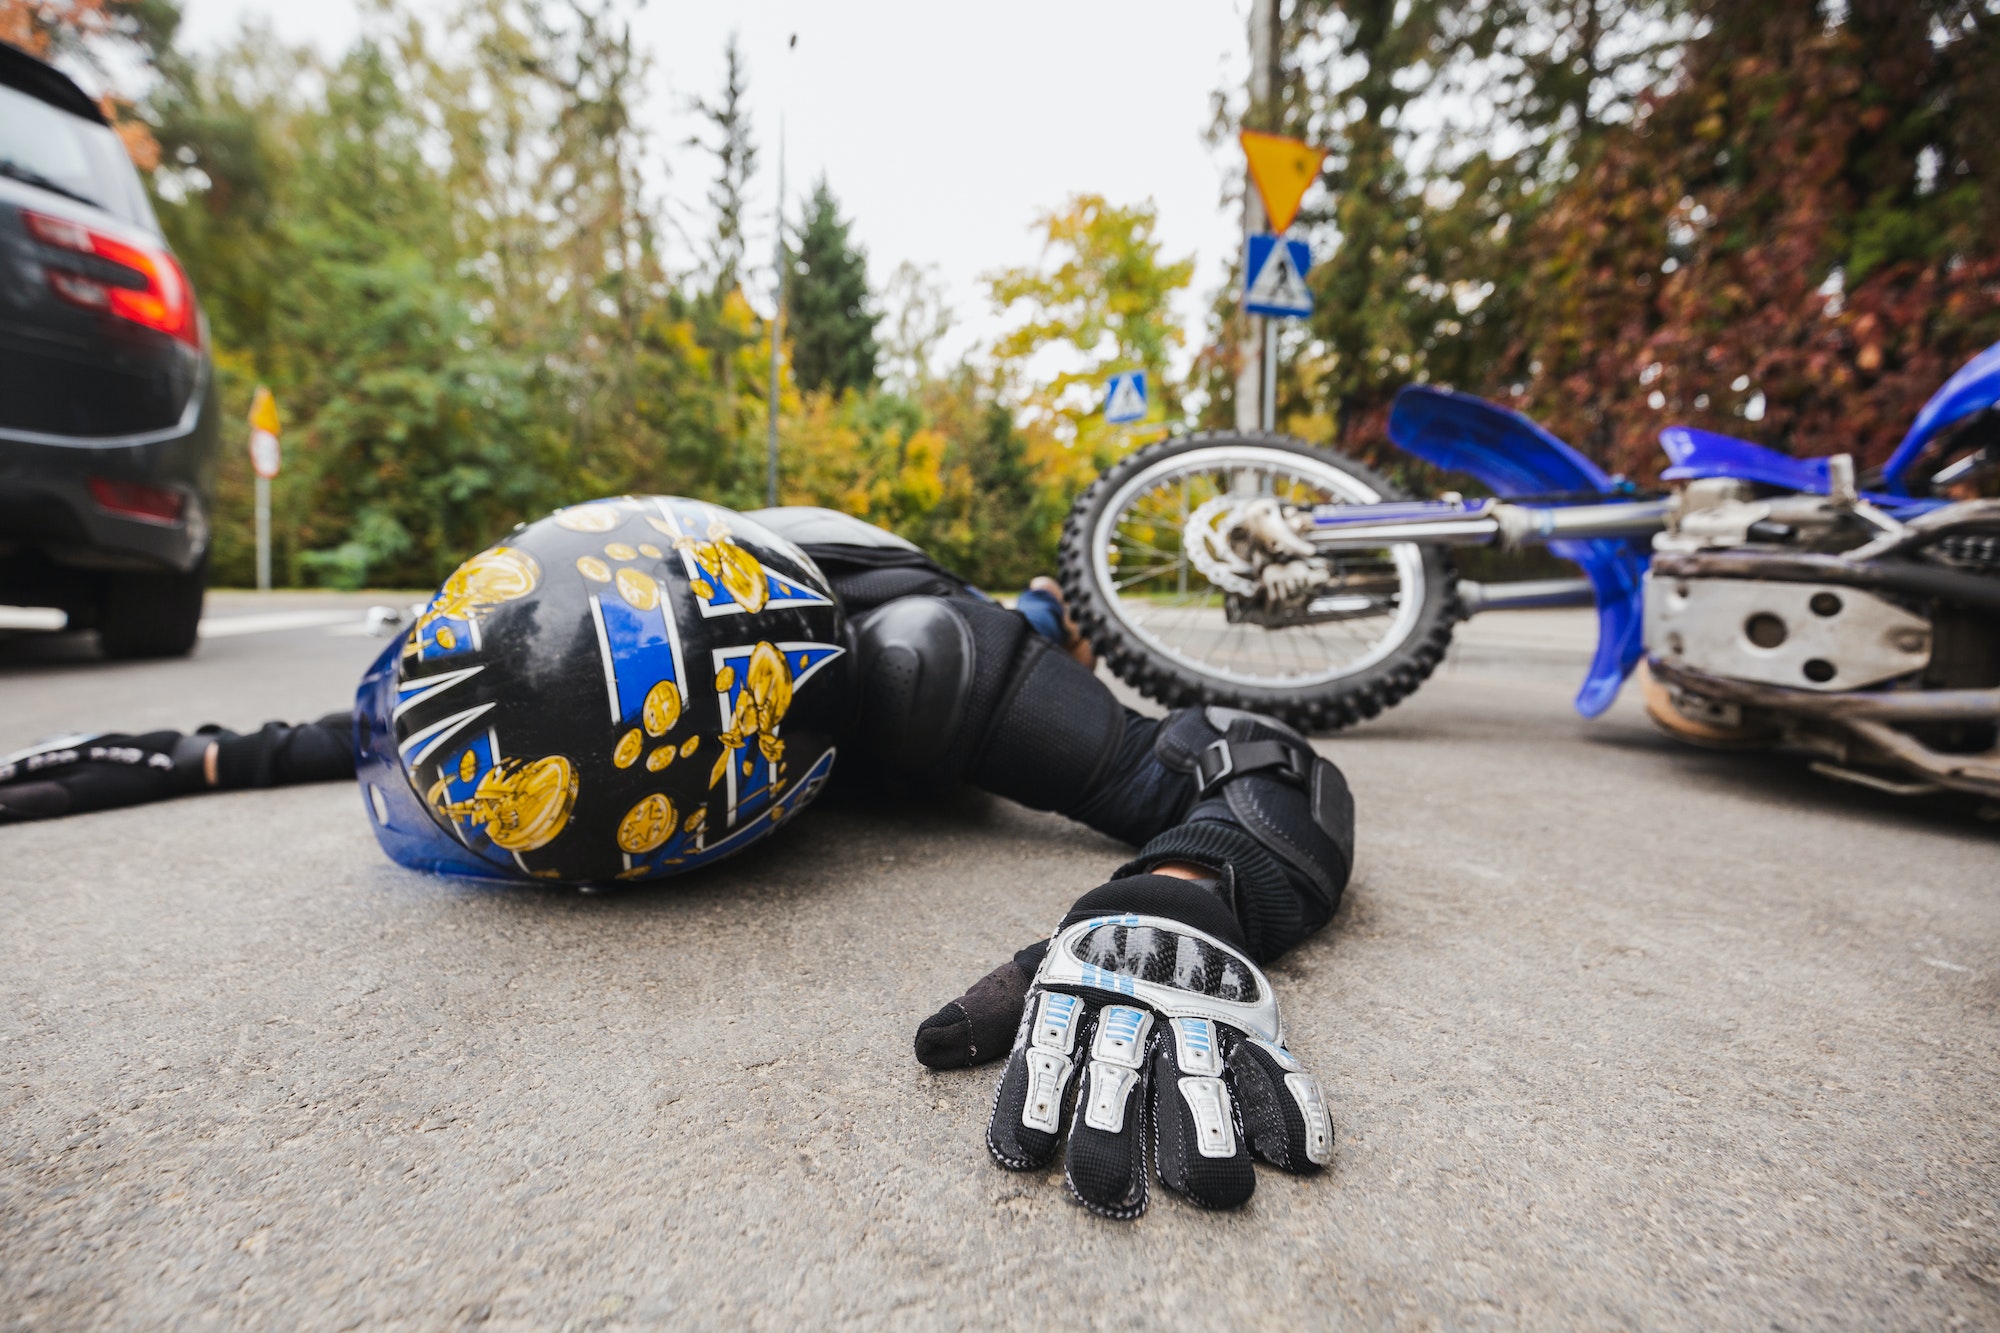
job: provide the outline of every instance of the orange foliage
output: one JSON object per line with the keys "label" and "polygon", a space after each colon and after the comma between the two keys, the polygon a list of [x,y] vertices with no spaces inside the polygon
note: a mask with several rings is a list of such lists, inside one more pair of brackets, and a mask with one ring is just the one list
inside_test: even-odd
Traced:
{"label": "orange foliage", "polygon": [[[92,43],[113,40],[121,35],[117,10],[128,0],[0,0],[0,39],[46,60],[63,49],[88,47]],[[131,115],[131,102],[108,94],[99,99],[104,116],[111,123],[135,164],[143,171],[152,171],[159,164],[160,147],[149,126]]]}
{"label": "orange foliage", "polygon": [[56,46],[110,35],[114,30],[115,19],[110,10],[115,0],[0,0],[0,39],[45,59]]}

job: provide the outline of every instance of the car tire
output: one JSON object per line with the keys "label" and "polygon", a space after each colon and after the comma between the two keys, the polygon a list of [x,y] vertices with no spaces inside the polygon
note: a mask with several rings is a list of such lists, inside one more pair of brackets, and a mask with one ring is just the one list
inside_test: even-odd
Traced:
{"label": "car tire", "polygon": [[100,602],[98,622],[99,644],[107,657],[125,659],[185,656],[194,646],[204,601],[208,573],[206,557],[191,570],[181,574],[116,574],[108,578]]}

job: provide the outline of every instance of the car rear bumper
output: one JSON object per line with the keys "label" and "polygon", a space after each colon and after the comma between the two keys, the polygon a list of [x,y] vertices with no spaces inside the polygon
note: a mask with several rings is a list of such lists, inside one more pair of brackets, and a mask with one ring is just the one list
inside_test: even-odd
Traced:
{"label": "car rear bumper", "polygon": [[[210,540],[209,507],[217,448],[214,387],[210,382],[173,429],[117,438],[74,438],[0,429],[0,563],[40,557],[57,566],[78,570],[191,571],[206,554]],[[135,515],[108,506],[91,492],[92,478],[172,492],[181,497],[179,515],[171,519]]]}

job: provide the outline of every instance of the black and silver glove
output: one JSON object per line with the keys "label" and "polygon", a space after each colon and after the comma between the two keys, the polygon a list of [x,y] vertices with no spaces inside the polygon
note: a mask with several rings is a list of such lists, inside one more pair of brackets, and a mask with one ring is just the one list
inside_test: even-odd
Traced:
{"label": "black and silver glove", "polygon": [[1148,1154],[1162,1183],[1204,1208],[1230,1208],[1248,1201],[1255,1189],[1254,1157],[1299,1174],[1317,1171],[1332,1161],[1333,1131],[1321,1088],[1286,1048],[1277,1003],[1267,977],[1252,961],[1232,916],[1209,887],[1166,876],[1142,875],[1104,885],[1081,900],[1054,936],[1032,980],[1015,1043],[997,1089],[986,1141],[993,1156],[1004,1168],[1030,1170],[1047,1166],[1067,1136],[1064,1171],[1069,1188],[1084,1205],[1108,1218],[1135,1218],[1148,1206]]}
{"label": "black and silver glove", "polygon": [[211,726],[188,734],[165,730],[142,734],[108,733],[59,737],[0,759],[0,824],[83,813],[167,799],[209,789],[225,790],[352,778],[354,770],[351,717],[342,712],[296,726],[270,722],[257,732],[241,735]]}
{"label": "black and silver glove", "polygon": [[1162,766],[1194,778],[1195,796],[1182,821],[1152,837],[1115,879],[1076,902],[1050,941],[1024,950],[918,1026],[915,1047],[920,1062],[939,1071],[982,1063],[1012,1045],[988,1130],[989,1148],[1003,1167],[1032,1170],[1052,1161],[1069,1123],[1065,1176],[1078,1199],[1106,1217],[1135,1218],[1147,1204],[1148,1154],[1163,1183],[1204,1207],[1232,1207],[1254,1192],[1253,1156],[1302,1174],[1331,1162],[1333,1132],[1319,1086],[1288,1053],[1269,981],[1258,967],[1318,930],[1336,911],[1353,860],[1353,803],[1342,774],[1297,732],[1272,719],[1226,709],[1181,709],[1161,725],[1153,749]]}
{"label": "black and silver glove", "polygon": [[0,823],[55,817],[163,799],[200,789],[204,785],[203,757],[212,738],[162,731],[137,735],[114,733],[60,737],[0,759]]}

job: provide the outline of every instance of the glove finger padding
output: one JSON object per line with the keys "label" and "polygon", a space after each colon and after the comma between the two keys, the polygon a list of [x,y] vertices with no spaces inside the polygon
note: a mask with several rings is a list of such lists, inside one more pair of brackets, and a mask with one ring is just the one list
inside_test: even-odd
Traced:
{"label": "glove finger padding", "polygon": [[1155,1015],[1130,1005],[1106,1005],[1095,1013],[1087,1064],[1080,1081],[1065,1158],[1066,1181],[1077,1198],[1094,1211],[1113,1218],[1132,1218],[1143,1212],[1147,1204],[1146,1131],[1149,1104],[1148,1055],[1154,1040]]}
{"label": "glove finger padding", "polygon": [[1015,1171],[1044,1167],[1054,1158],[1075,1072],[1077,1048],[1089,1025],[1087,1009],[1077,996],[1051,991],[1031,991],[1018,1036],[998,1084],[988,1131],[988,1149],[999,1164]]}
{"label": "glove finger padding", "polygon": [[1155,1060],[1158,1171],[1162,1182],[1204,1208],[1236,1208],[1250,1198],[1256,1186],[1250,1146],[1237,1132],[1238,1116],[1224,1072],[1223,1049],[1224,1031],[1211,1018],[1183,1017],[1170,1020],[1171,1039],[1161,1040]]}
{"label": "glove finger padding", "polygon": [[1297,1060],[1283,1047],[1248,1038],[1235,1046],[1228,1059],[1228,1069],[1236,1090],[1241,1120],[1255,1156],[1292,1173],[1305,1174],[1319,1171],[1332,1160],[1333,1141],[1331,1121],[1318,1080],[1302,1070]]}

